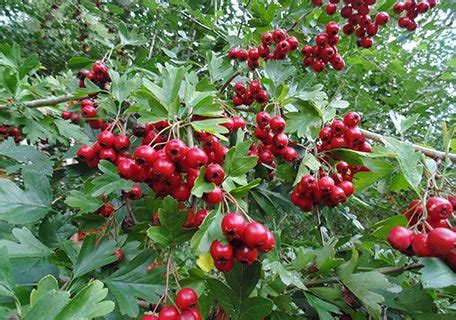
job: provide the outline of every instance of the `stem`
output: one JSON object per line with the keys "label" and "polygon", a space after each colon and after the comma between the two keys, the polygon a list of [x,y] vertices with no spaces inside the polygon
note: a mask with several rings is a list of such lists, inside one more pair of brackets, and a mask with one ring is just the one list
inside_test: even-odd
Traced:
{"label": "stem", "polygon": [[322,222],[320,211],[318,207],[317,205],[316,210],[318,223],[318,227],[320,234],[323,247],[325,244],[325,239],[323,229],[324,226]]}
{"label": "stem", "polygon": [[[419,263],[415,263],[407,265],[400,267],[387,267],[378,269],[374,269],[370,271],[376,271],[382,274],[401,273],[407,271],[409,271],[419,269],[423,267],[423,265]],[[324,279],[319,279],[304,281],[305,286],[310,287],[320,286],[326,284],[331,284],[338,283],[341,281],[339,277],[332,277]]]}
{"label": "stem", "polygon": [[287,33],[293,31],[300,22],[305,19],[305,17],[312,11],[308,11],[310,12],[307,12],[300,16],[300,17],[290,28],[286,30]]}
{"label": "stem", "polygon": [[[453,162],[456,162],[456,154],[449,154],[445,152],[439,151],[413,144],[412,145],[416,151],[422,152],[424,154],[432,158],[436,158],[445,159],[447,158]],[[384,140],[385,136],[375,133],[369,131],[364,129],[360,129],[361,132],[366,138],[383,143],[383,138]]]}
{"label": "stem", "polygon": [[[22,103],[27,107],[32,108],[36,108],[45,106],[49,106],[54,105],[74,99],[76,97],[72,94],[63,94],[65,95],[57,96],[58,97],[45,98],[29,101]],[[7,108],[7,105],[2,105],[1,104],[0,109]]]}
{"label": "stem", "polygon": [[223,93],[228,86],[232,81],[235,78],[239,75],[242,74],[238,71],[236,72],[230,77],[229,77],[219,90],[220,93]]}

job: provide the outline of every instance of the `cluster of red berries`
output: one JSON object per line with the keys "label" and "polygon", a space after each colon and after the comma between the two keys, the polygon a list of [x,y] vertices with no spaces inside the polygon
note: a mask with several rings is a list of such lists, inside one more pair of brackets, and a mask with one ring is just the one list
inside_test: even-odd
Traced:
{"label": "cluster of red berries", "polygon": [[12,137],[16,143],[18,143],[25,139],[24,138],[21,133],[21,129],[18,127],[14,127],[6,125],[0,125],[0,141],[2,141],[8,138],[8,137]]}
{"label": "cluster of red berries", "polygon": [[[247,61],[249,69],[255,69],[259,67],[259,59],[262,58],[266,61],[270,59],[277,60],[282,60],[286,58],[289,52],[296,50],[299,45],[298,39],[293,36],[288,36],[286,31],[281,29],[277,29],[272,32],[264,32],[261,37],[262,44],[260,46],[251,48],[248,50],[244,49],[232,48],[228,51],[228,56],[230,60]],[[271,48],[271,46],[275,43],[275,48]]]}
{"label": "cluster of red berries", "polygon": [[275,239],[273,234],[263,224],[256,222],[247,223],[243,217],[236,213],[229,213],[224,216],[221,225],[222,231],[228,242],[227,245],[218,240],[213,241],[210,248],[210,252],[216,268],[220,271],[224,272],[228,272],[234,267],[235,259],[239,262],[245,264],[252,264],[257,258],[259,253],[266,253],[273,249],[275,245]]}
{"label": "cluster of red berries", "polygon": [[366,48],[372,47],[373,43],[372,37],[378,33],[378,28],[387,24],[390,18],[386,12],[378,12],[373,21],[369,14],[371,9],[371,5],[375,4],[375,0],[355,0],[351,1],[345,1],[345,5],[340,12],[342,17],[348,19],[348,23],[343,26],[343,32],[347,35],[355,34],[358,38],[357,43],[359,47]]}
{"label": "cluster of red berries", "polygon": [[[61,118],[65,120],[69,120],[73,123],[75,124],[79,124],[80,120],[80,115],[77,111],[64,110],[61,114]],[[74,100],[65,104],[65,108],[70,108],[74,105],[78,104],[78,101]]]}
{"label": "cluster of red berries", "polygon": [[327,176],[323,171],[320,171],[320,178],[318,179],[314,176],[310,174],[304,176],[293,191],[291,195],[291,201],[302,210],[306,212],[310,212],[314,206],[323,205],[330,207],[334,207],[343,202],[354,193],[355,190],[352,182],[352,176],[348,174],[349,166],[346,162],[340,162],[337,166],[339,173],[335,173],[331,176]]}
{"label": "cluster of red berries", "polygon": [[233,103],[235,106],[244,105],[250,106],[254,101],[256,101],[261,104],[265,103],[268,99],[268,95],[266,91],[262,89],[261,85],[259,80],[253,80],[248,84],[248,88],[241,82],[236,83],[234,86],[234,91],[235,95],[233,98]]}
{"label": "cluster of red berries", "polygon": [[344,116],[343,120],[337,118],[320,130],[319,136],[320,140],[317,144],[317,148],[318,152],[327,151],[339,148],[348,148],[354,150],[368,153],[372,152],[372,148],[369,142],[367,142],[365,137],[359,129],[358,125],[362,119],[359,114],[355,112],[349,112]]}
{"label": "cluster of red berries", "polygon": [[257,125],[254,130],[255,137],[259,140],[258,146],[252,145],[249,152],[248,156],[259,156],[258,164],[264,164],[272,168],[276,166],[275,158],[279,156],[284,160],[288,162],[292,162],[296,160],[298,156],[296,151],[290,144],[289,138],[284,132],[286,126],[286,122],[284,118],[280,116],[271,117],[266,111],[261,111],[256,116],[256,121]]}
{"label": "cluster of red berries", "polygon": [[106,160],[111,162],[117,164],[128,156],[126,152],[127,152],[130,146],[130,139],[125,135],[121,134],[117,136],[109,130],[104,130],[99,133],[96,142],[92,146],[88,145],[81,146],[78,150],[77,155],[80,160],[86,163],[89,167],[93,168],[97,167],[100,160]]}
{"label": "cluster of red berries", "polygon": [[[101,119],[97,117],[97,109],[98,105],[91,99],[82,99],[79,103],[80,109],[80,113],[73,111],[66,110],[61,113],[61,117],[66,120],[71,120],[73,123],[78,124],[80,120],[80,114],[87,121],[91,128],[96,129],[100,129],[105,130],[109,125],[109,123],[105,122]],[[72,102],[71,104],[67,104],[64,106],[68,107],[72,105],[77,104],[77,102]]]}
{"label": "cluster of red berries", "polygon": [[456,198],[452,197],[447,199],[435,196],[427,200],[426,209],[427,216],[424,222],[422,218],[424,209],[419,200],[414,200],[404,212],[411,226],[416,220],[415,225],[421,221],[424,227],[417,228],[419,232],[415,233],[412,229],[398,226],[391,229],[388,236],[388,241],[392,247],[404,253],[421,257],[438,257],[445,261],[453,270],[456,270],[456,228],[451,228],[447,219],[451,217],[456,207]]}
{"label": "cluster of red berries", "polygon": [[316,72],[320,72],[324,70],[329,63],[336,70],[342,70],[345,66],[345,62],[339,54],[336,45],[340,41],[340,37],[338,34],[340,29],[338,24],[334,20],[326,25],[326,33],[321,33],[317,35],[315,40],[316,44],[314,46],[306,45],[300,50],[304,57],[303,63],[304,67],[311,67]]}
{"label": "cluster of red berries", "polygon": [[202,320],[202,317],[198,307],[198,298],[197,294],[193,289],[189,288],[183,288],[179,290],[176,296],[175,305],[170,306],[166,306],[161,309],[158,316],[151,314],[144,314],[141,320]]}
{"label": "cluster of red berries", "polygon": [[102,89],[107,89],[107,84],[111,81],[108,70],[107,66],[101,61],[96,61],[92,67],[92,71],[85,69],[81,69],[78,74],[79,82],[79,88],[85,88],[85,84],[84,81],[86,78],[90,80],[97,85]]}
{"label": "cluster of red berries", "polygon": [[409,0],[403,3],[399,2],[394,4],[393,10],[396,14],[400,15],[401,13],[406,12],[405,16],[399,18],[398,23],[399,27],[405,28],[409,31],[415,31],[418,25],[415,19],[417,18],[419,14],[423,14],[436,6],[438,0],[423,0],[419,3],[415,0]]}

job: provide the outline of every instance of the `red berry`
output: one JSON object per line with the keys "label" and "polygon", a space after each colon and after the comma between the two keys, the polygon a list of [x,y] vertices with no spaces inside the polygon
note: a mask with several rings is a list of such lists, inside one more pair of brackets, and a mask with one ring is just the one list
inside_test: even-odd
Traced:
{"label": "red berry", "polygon": [[313,206],[313,202],[312,199],[308,198],[305,198],[301,197],[297,189],[295,189],[292,193],[291,195],[291,199],[292,203],[299,207],[302,210],[306,212],[310,212],[311,211]]}
{"label": "red berry", "polygon": [[286,34],[284,30],[280,29],[275,29],[272,35],[272,38],[274,42],[278,43],[286,39]]}
{"label": "red berry", "polygon": [[354,192],[355,191],[353,183],[350,181],[344,180],[338,184],[338,188],[339,186],[344,192],[346,196],[347,197],[351,196]]}
{"label": "red berry", "polygon": [[399,14],[404,10],[404,8],[403,3],[398,3],[400,2],[396,3],[395,4],[393,7],[393,9],[394,13]]}
{"label": "red berry", "polygon": [[202,149],[195,147],[190,149],[189,149],[185,156],[184,160],[187,165],[191,168],[198,168],[207,164],[208,160],[208,156],[207,155]]}
{"label": "red berry", "polygon": [[156,160],[157,160],[158,156],[154,148],[148,145],[141,145],[136,148],[134,152],[134,157],[136,161],[139,165],[145,165],[145,164],[149,165],[153,165]]}
{"label": "red berry", "polygon": [[113,145],[115,141],[115,137],[113,133],[109,131],[105,130],[101,132],[97,138],[98,143],[104,148],[110,147],[113,146]]}
{"label": "red berry", "polygon": [[362,48],[368,48],[372,47],[373,43],[373,41],[371,37],[363,37],[361,38],[359,43]]}
{"label": "red berry", "polygon": [[251,264],[257,259],[258,255],[258,250],[255,248],[250,248],[243,244],[236,248],[235,249],[235,257],[238,262],[245,264]]}
{"label": "red berry", "polygon": [[114,212],[114,208],[112,204],[110,203],[105,203],[98,209],[98,213],[106,217],[109,217]]}
{"label": "red berry", "polygon": [[80,117],[78,113],[74,112],[71,115],[71,122],[75,124],[78,124],[80,120]]}
{"label": "red berry", "polygon": [[166,306],[162,308],[159,313],[159,319],[162,320],[177,320],[179,313],[175,306]]}
{"label": "red berry", "polygon": [[406,28],[407,28],[408,31],[413,31],[417,29],[418,25],[416,21],[415,20],[411,20],[409,24],[408,24]]}
{"label": "red berry", "polygon": [[267,239],[265,243],[257,249],[261,252],[265,253],[271,251],[275,246],[275,238],[271,231],[267,230]]}
{"label": "red berry", "polygon": [[209,164],[206,169],[205,173],[205,177],[206,181],[211,182],[212,182],[217,185],[220,185],[223,181],[225,177],[225,174],[223,168],[218,164]]}
{"label": "red berry", "polygon": [[77,154],[78,158],[82,161],[87,161],[92,159],[96,156],[96,152],[93,147],[88,145],[84,145],[79,148]]}
{"label": "red berry", "polygon": [[195,319],[193,320],[203,320],[202,316],[198,308],[196,307],[194,307],[189,310],[193,315]]}
{"label": "red berry", "polygon": [[258,52],[260,57],[265,58],[270,54],[270,50],[267,44],[261,44],[258,48]]}
{"label": "red berry", "polygon": [[361,120],[361,116],[356,112],[348,112],[344,117],[344,123],[349,127],[353,127],[357,126],[360,122]]}
{"label": "red berry", "polygon": [[167,179],[171,177],[176,170],[174,163],[171,160],[167,159],[157,159],[154,163],[152,167],[152,171],[154,175],[159,177],[162,179]]}
{"label": "red berry", "polygon": [[289,36],[286,40],[288,42],[290,51],[293,51],[297,49],[299,45],[299,42],[297,38],[293,36]]}
{"label": "red berry", "polygon": [[416,11],[421,14],[425,13],[430,9],[430,5],[428,3],[424,2],[419,2],[421,3],[417,4]]}
{"label": "red berry", "polygon": [[431,231],[428,234],[427,244],[432,251],[434,255],[441,256],[441,257],[445,256],[450,253],[451,250],[455,248],[456,244],[456,232],[446,228],[436,228]]}
{"label": "red berry", "polygon": [[447,199],[435,196],[429,199],[426,204],[427,213],[428,217],[428,220],[435,221],[446,219],[450,217],[452,215],[453,211],[453,207],[451,203]]}
{"label": "red berry", "polygon": [[286,124],[285,120],[281,117],[280,116],[276,116],[272,118],[271,118],[269,122],[270,127],[273,132],[275,133],[284,131]]}
{"label": "red berry", "polygon": [[185,157],[186,153],[188,152],[188,148],[187,146],[182,140],[178,139],[172,139],[166,143],[165,150],[166,153],[168,157],[172,160],[176,162]]}
{"label": "red berry", "polygon": [[326,68],[326,64],[320,59],[316,59],[312,64],[312,69],[316,72],[321,72]]}
{"label": "red berry", "polygon": [[114,149],[110,148],[103,148],[99,153],[99,158],[105,160],[111,161],[111,162],[115,163],[117,156],[117,155]]}
{"label": "red berry", "polygon": [[254,47],[255,48],[251,48],[248,52],[248,59],[250,60],[254,60],[254,61],[258,60],[260,56],[259,53],[258,49]]}
{"label": "red berry", "polygon": [[124,253],[122,249],[118,249],[115,253],[116,257],[117,257],[117,261],[115,262],[119,263],[122,262],[124,255]]}
{"label": "red berry", "polygon": [[137,176],[139,169],[138,165],[136,164],[134,160],[128,158],[118,162],[117,167],[118,172],[120,176],[125,177],[123,178],[134,180]]}
{"label": "red berry", "polygon": [[237,239],[241,239],[242,236],[244,232],[246,226],[246,222],[244,218],[240,215],[235,213],[227,213],[223,218],[221,223],[221,227],[224,235],[230,240]]}
{"label": "red berry", "polygon": [[296,150],[292,147],[288,147],[290,146],[286,147],[282,153],[282,156],[284,160],[288,162],[292,162],[296,160],[298,157]]}
{"label": "red berry", "polygon": [[397,227],[392,228],[388,235],[387,239],[391,246],[396,249],[402,251],[406,251],[410,246],[411,245],[414,238],[414,233],[410,230],[404,227],[397,226]]}
{"label": "red berry", "polygon": [[233,124],[233,130],[243,129],[246,128],[246,123],[245,121],[242,117],[238,116],[237,116],[232,118]]}
{"label": "red berry", "polygon": [[349,23],[343,26],[343,31],[345,35],[349,35],[353,34],[353,33],[355,30],[355,28],[353,24]]}
{"label": "red berry", "polygon": [[97,110],[93,107],[90,106],[86,106],[81,109],[81,113],[84,118],[95,118],[97,114]]}
{"label": "red berry", "polygon": [[247,61],[248,57],[248,51],[244,49],[239,49],[237,52],[237,59],[240,61]]}
{"label": "red berry", "polygon": [[280,51],[282,53],[288,53],[291,49],[290,45],[287,40],[282,40],[284,41],[279,42],[277,46],[277,47]]}
{"label": "red berry", "polygon": [[218,260],[214,261],[214,264],[217,269],[218,270],[224,272],[229,272],[234,266],[234,257],[233,259],[227,260]]}
{"label": "red berry", "polygon": [[151,314],[144,314],[141,319],[142,320],[158,320],[160,319],[156,316]]}
{"label": "red berry", "polygon": [[237,59],[238,53],[238,49],[236,48],[231,48],[228,52],[228,58],[231,60]]}
{"label": "red berry", "polygon": [[316,44],[321,47],[327,45],[328,43],[328,35],[324,33],[321,33],[316,36]]}
{"label": "red berry", "polygon": [[207,204],[212,204],[214,205],[220,203],[223,199],[223,192],[221,188],[217,186],[214,189],[208,193],[206,193],[203,195],[203,199],[205,200]]}
{"label": "red berry", "polygon": [[330,3],[329,2],[326,6],[325,10],[328,15],[332,15],[336,13],[337,9],[337,4]]}
{"label": "red berry", "polygon": [[141,198],[142,194],[142,192],[141,188],[139,184],[135,183],[132,187],[131,189],[127,194],[128,198],[132,200],[136,200]]}
{"label": "red berry", "polygon": [[352,16],[352,7],[350,6],[345,6],[341,9],[340,13],[343,18],[348,18]]}
{"label": "red berry", "polygon": [[183,312],[177,316],[176,320],[195,320],[197,319],[195,315],[190,311],[185,311]]}
{"label": "red berry", "polygon": [[381,26],[386,25],[388,23],[389,19],[389,15],[385,12],[378,12],[375,18],[375,24]]}
{"label": "red berry", "polygon": [[218,240],[214,240],[211,245],[210,250],[211,255],[214,260],[214,261],[218,261],[222,260],[225,261],[232,260],[233,258],[233,248],[230,244],[226,244],[226,245],[222,243]]}
{"label": "red berry", "polygon": [[117,151],[122,152],[124,152],[128,150],[130,146],[130,141],[128,137],[124,135],[118,135],[115,139],[114,143],[114,147]]}
{"label": "red berry", "polygon": [[190,308],[195,307],[198,303],[198,297],[196,293],[193,289],[189,288],[183,288],[177,293],[175,302],[177,306],[181,311],[185,310],[189,310]]}
{"label": "red berry", "polygon": [[266,91],[262,90],[260,90],[255,96],[255,98],[257,102],[263,104],[261,103],[265,103],[268,99],[268,95]]}
{"label": "red berry", "polygon": [[330,192],[332,188],[333,188],[335,184],[333,179],[331,177],[325,176],[326,177],[321,177],[319,181],[318,182],[318,186],[321,191],[326,192]]}
{"label": "red berry", "polygon": [[335,186],[331,189],[330,194],[330,198],[333,203],[336,204],[340,203],[345,201],[347,197],[344,191],[341,187],[337,186]]}
{"label": "red berry", "polygon": [[340,136],[344,135],[344,134],[347,129],[347,127],[343,121],[336,119],[338,120],[334,120],[331,124],[331,131],[333,136]]}
{"label": "red berry", "polygon": [[273,37],[271,33],[269,32],[264,32],[261,37],[261,40],[263,44],[267,44],[268,45],[272,43],[273,41]]}
{"label": "red berry", "polygon": [[270,122],[271,118],[269,114],[263,110],[256,115],[256,121],[259,127],[263,128],[267,126]]}
{"label": "red berry", "polygon": [[234,86],[234,91],[237,95],[241,96],[247,92],[247,88],[245,87],[244,83],[240,82],[237,82]]}
{"label": "red berry", "polygon": [[398,25],[402,28],[407,28],[408,26],[411,22],[410,18],[409,18],[405,16],[406,17],[401,17],[398,22]]}
{"label": "red berry", "polygon": [[427,243],[428,234],[424,233],[420,234],[416,234],[412,242],[412,247],[413,251],[417,256],[422,257],[428,257],[432,256],[432,252]]}
{"label": "red berry", "polygon": [[252,222],[248,224],[247,225],[244,230],[242,239],[247,246],[251,248],[257,248],[262,246],[266,243],[268,235],[267,234],[267,230],[264,226],[263,224],[256,222]]}
{"label": "red berry", "polygon": [[180,201],[185,201],[189,199],[191,194],[191,188],[185,183],[180,183],[180,184],[173,188],[172,188],[171,192],[171,196],[177,200]]}

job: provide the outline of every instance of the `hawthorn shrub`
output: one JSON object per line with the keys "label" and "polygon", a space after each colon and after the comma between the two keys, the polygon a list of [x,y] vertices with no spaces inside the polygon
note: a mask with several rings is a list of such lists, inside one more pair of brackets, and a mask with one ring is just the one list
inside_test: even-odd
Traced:
{"label": "hawthorn shrub", "polygon": [[451,32],[454,3],[427,0],[415,1],[231,1],[52,1],[28,2],[10,0],[0,11],[0,192],[0,315],[6,319],[129,319],[158,320],[229,319],[453,319],[455,315],[456,262],[455,183],[456,145],[454,119],[454,36]]}

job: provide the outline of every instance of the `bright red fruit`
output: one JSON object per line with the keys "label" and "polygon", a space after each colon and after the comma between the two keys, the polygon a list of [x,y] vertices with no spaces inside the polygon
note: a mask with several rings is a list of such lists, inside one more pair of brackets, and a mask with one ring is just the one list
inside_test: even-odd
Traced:
{"label": "bright red fruit", "polygon": [[341,181],[337,186],[343,190],[346,196],[347,197],[351,196],[354,192],[355,191],[353,183],[349,181]]}
{"label": "bright red fruit", "polygon": [[286,34],[284,30],[280,29],[277,29],[273,31],[272,38],[274,42],[278,43],[286,39]]}
{"label": "bright red fruit", "polygon": [[152,169],[153,174],[163,179],[166,179],[171,177],[175,171],[176,169],[174,164],[171,160],[165,159],[157,159],[154,163]]}
{"label": "bright red fruit", "polygon": [[205,173],[205,177],[206,181],[211,182],[212,182],[217,185],[219,185],[223,182],[225,175],[223,168],[223,167],[218,164],[209,164],[206,169]]}
{"label": "bright red fruit", "polygon": [[189,311],[185,311],[178,315],[176,319],[179,320],[195,320],[197,319],[193,313]]}
{"label": "bright red fruit", "polygon": [[270,128],[274,133],[276,133],[284,131],[286,124],[285,120],[281,117],[280,116],[276,116],[272,118],[271,118],[269,122]]}
{"label": "bright red fruit", "polygon": [[453,207],[451,203],[447,199],[436,196],[429,198],[426,204],[426,207],[428,216],[428,220],[436,221],[446,219],[450,217],[452,215],[453,211]]}
{"label": "bright red fruit", "polygon": [[207,164],[208,160],[208,156],[207,155],[202,149],[195,147],[190,149],[189,149],[184,158],[187,165],[192,168],[198,168]]}
{"label": "bright red fruit", "polygon": [[144,314],[141,319],[144,320],[158,320],[160,319],[156,316],[151,314]]}
{"label": "bright red fruit", "polygon": [[212,190],[212,191],[203,195],[203,199],[209,204],[216,204],[220,203],[223,199],[223,192],[221,188],[217,186]]}
{"label": "bright red fruit", "polygon": [[78,158],[83,161],[87,161],[92,159],[96,156],[96,152],[93,147],[88,145],[84,145],[79,148],[77,154]]}
{"label": "bright red fruit", "polygon": [[183,158],[184,158],[188,150],[188,148],[184,142],[182,140],[178,139],[173,139],[166,143],[165,150],[166,153],[169,158],[174,161],[178,161]]}
{"label": "bright red fruit", "polygon": [[162,308],[159,313],[159,319],[162,320],[176,320],[179,314],[178,310],[173,306],[166,306]]}
{"label": "bright red fruit", "polygon": [[258,255],[258,250],[254,248],[250,248],[243,244],[236,248],[235,249],[235,257],[238,262],[245,264],[251,264],[257,259]]}
{"label": "bright red fruit", "polygon": [[420,234],[416,234],[412,242],[412,247],[413,251],[417,256],[422,257],[427,257],[432,256],[432,252],[427,243],[428,234],[424,233]]}
{"label": "bright red fruit", "polygon": [[322,177],[318,182],[319,189],[324,192],[330,192],[330,191],[334,186],[335,185],[334,181],[331,177],[325,176],[326,177]]}
{"label": "bright red fruit", "polygon": [[113,145],[115,141],[115,136],[112,132],[105,130],[101,132],[97,138],[98,143],[104,148],[110,147],[113,146]]}
{"label": "bright red fruit", "polygon": [[361,120],[361,116],[356,112],[348,112],[344,117],[343,122],[349,127],[353,127],[357,126],[360,122]]}
{"label": "bright red fruit", "polygon": [[291,162],[295,161],[298,157],[296,150],[292,147],[289,147],[289,146],[285,148],[282,154],[282,158],[283,157],[285,161],[290,162]]}
{"label": "bright red fruit", "polygon": [[436,228],[431,231],[428,234],[427,244],[434,254],[442,257],[450,253],[450,251],[456,247],[456,232],[449,229],[443,228]]}
{"label": "bright red fruit", "polygon": [[402,251],[404,251],[408,249],[412,243],[412,242],[414,238],[414,233],[410,230],[404,227],[397,226],[393,228],[392,228],[388,235],[387,239],[391,246],[396,249]]}
{"label": "bright red fruit", "polygon": [[110,203],[105,203],[98,209],[98,213],[106,217],[108,217],[114,212],[114,208],[112,204]]}
{"label": "bright red fruit", "polygon": [[259,127],[263,128],[267,126],[269,123],[271,119],[270,115],[266,112],[264,111],[260,111],[256,116],[256,121]]}
{"label": "bright red fruit", "polygon": [[275,238],[271,231],[267,230],[267,239],[265,243],[259,247],[258,248],[259,251],[264,253],[268,252],[274,248],[276,243]]}
{"label": "bright red fruit", "polygon": [[118,135],[115,139],[114,143],[114,147],[117,151],[122,152],[124,152],[128,150],[130,146],[131,143],[128,137],[124,135]]}
{"label": "bright red fruit", "polygon": [[214,240],[211,245],[210,250],[211,255],[214,260],[214,261],[223,260],[228,261],[226,260],[231,260],[233,257],[233,247],[229,244],[224,245],[223,243],[218,240]]}
{"label": "bright red fruit", "polygon": [[214,261],[214,264],[217,269],[218,270],[224,272],[229,272],[234,266],[234,257],[233,259],[227,260],[218,260]]}
{"label": "bright red fruit", "polygon": [[128,158],[118,162],[117,167],[118,172],[120,176],[125,177],[123,178],[134,180],[136,177],[138,173],[139,169],[137,165],[134,160]]}
{"label": "bright red fruit", "polygon": [[250,222],[245,228],[242,237],[243,240],[246,245],[251,248],[257,248],[263,246],[266,242],[268,237],[267,233],[267,229],[265,228],[263,224],[256,222]]}
{"label": "bright red fruit", "polygon": [[224,235],[230,240],[237,239],[241,239],[242,236],[244,232],[246,226],[246,222],[244,218],[240,215],[236,213],[227,213],[223,218],[221,223],[221,227]]}
{"label": "bright red fruit", "polygon": [[196,292],[191,288],[183,288],[177,293],[175,302],[177,306],[181,311],[184,310],[188,310],[198,304],[198,297]]}

